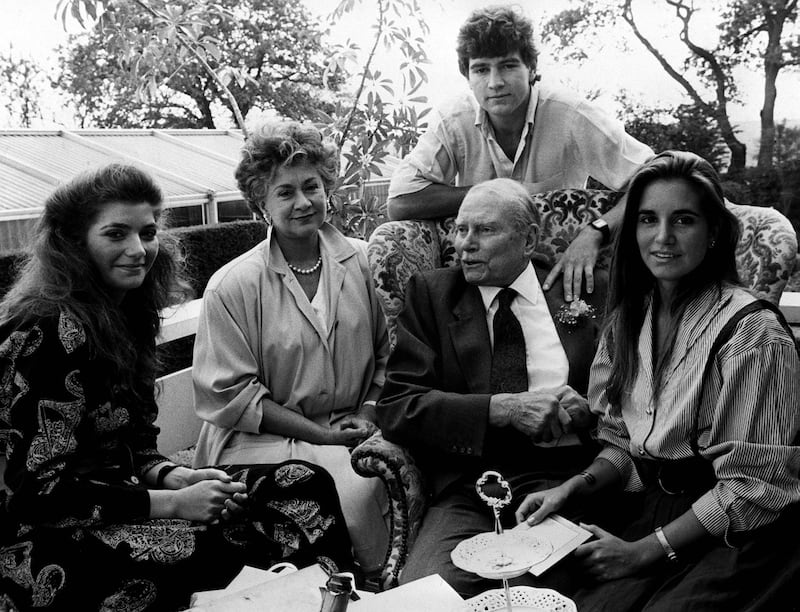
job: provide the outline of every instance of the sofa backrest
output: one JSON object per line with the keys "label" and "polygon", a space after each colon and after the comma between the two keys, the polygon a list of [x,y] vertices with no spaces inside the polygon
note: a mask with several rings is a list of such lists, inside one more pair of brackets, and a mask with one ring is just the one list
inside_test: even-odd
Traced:
{"label": "sofa backrest", "polygon": [[[420,271],[459,264],[453,244],[453,217],[429,221],[395,221],[384,223],[375,230],[369,240],[368,255],[379,299],[384,309],[393,346],[395,336],[395,321],[404,304],[406,284],[413,274]],[[797,236],[789,220],[775,209],[728,203],[728,207],[739,219],[742,231],[737,249],[737,265],[743,285],[759,296],[777,304],[794,267],[797,254]],[[534,198],[542,217],[537,251],[554,263],[566,249],[577,234],[590,222],[614,206],[622,193],[600,190],[564,189],[537,194]],[[609,265],[610,251],[607,247],[602,253],[598,265],[605,268]]]}

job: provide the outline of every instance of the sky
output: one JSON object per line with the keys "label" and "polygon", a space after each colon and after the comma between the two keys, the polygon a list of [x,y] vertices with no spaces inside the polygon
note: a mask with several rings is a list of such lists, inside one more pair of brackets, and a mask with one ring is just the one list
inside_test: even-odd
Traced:
{"label": "sky", "polygon": [[[598,90],[598,101],[615,111],[614,93],[626,89],[632,98],[653,106],[671,106],[687,101],[683,91],[635,40],[628,49],[620,49],[616,40],[608,40],[579,67],[560,64],[540,45],[539,71],[545,79],[582,91]],[[454,48],[458,28],[472,9],[491,3],[484,0],[418,0],[431,31],[426,46],[432,64],[427,67],[430,85],[425,92],[433,105],[443,104],[449,96],[466,89],[466,80],[458,73]],[[55,47],[66,40],[67,34],[54,16],[57,0],[0,0],[0,50],[7,52],[10,46],[15,54],[31,58],[55,68]],[[331,40],[338,43],[350,38],[360,43],[365,53],[370,44],[371,26],[375,19],[375,3],[368,0],[356,0],[355,12],[331,30]],[[743,93],[742,103],[730,106],[730,115],[735,122],[757,121],[762,99],[763,80],[758,74],[741,70],[736,75]],[[779,78],[776,119],[800,120],[800,74],[783,72]],[[648,34],[665,37],[667,52],[678,53],[680,49],[676,36],[666,25],[669,21],[656,7],[657,0],[640,0],[641,9],[637,15]],[[528,0],[519,4],[538,28],[544,19],[576,3],[569,0]],[[340,0],[303,0],[310,10],[324,20],[336,6]],[[713,41],[715,29],[708,12],[704,23],[701,11],[701,26],[695,36],[702,42]],[[390,55],[382,54],[377,65],[390,75],[398,61]],[[698,0],[696,6],[710,5],[713,0]],[[48,101],[58,108],[58,99]],[[70,28],[76,32],[79,28],[73,23]],[[0,128],[4,120],[0,115]]]}

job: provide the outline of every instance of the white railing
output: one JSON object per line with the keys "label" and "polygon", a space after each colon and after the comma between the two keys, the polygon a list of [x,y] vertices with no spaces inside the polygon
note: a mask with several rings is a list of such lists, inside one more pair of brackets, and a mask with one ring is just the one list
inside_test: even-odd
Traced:
{"label": "white railing", "polygon": [[780,308],[787,320],[793,327],[800,325],[800,292],[784,292],[780,301]]}
{"label": "white railing", "polygon": [[[192,383],[192,366],[163,376],[158,379],[157,401],[159,408],[159,414],[155,424],[161,429],[158,442],[160,451],[166,455],[185,449],[196,443],[202,422],[195,413]],[[196,299],[176,307],[162,312],[163,319],[161,332],[157,341],[160,344],[190,336],[196,333],[202,299]]]}

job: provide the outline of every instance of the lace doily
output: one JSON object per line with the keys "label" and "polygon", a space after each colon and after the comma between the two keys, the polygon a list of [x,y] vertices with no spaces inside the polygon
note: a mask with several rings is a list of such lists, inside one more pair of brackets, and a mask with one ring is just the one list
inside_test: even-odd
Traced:
{"label": "lace doily", "polygon": [[499,579],[520,576],[532,566],[547,558],[552,553],[552,546],[525,532],[513,531],[499,534],[490,532],[479,534],[461,542],[451,551],[451,558],[454,564],[461,569],[481,576],[488,579]]}
{"label": "lace doily", "polygon": [[[513,587],[510,589],[512,606],[515,611],[523,612],[577,612],[577,608],[573,601],[553,590],[533,587]],[[504,589],[493,589],[485,592],[466,601],[464,612],[505,612],[507,608]]]}

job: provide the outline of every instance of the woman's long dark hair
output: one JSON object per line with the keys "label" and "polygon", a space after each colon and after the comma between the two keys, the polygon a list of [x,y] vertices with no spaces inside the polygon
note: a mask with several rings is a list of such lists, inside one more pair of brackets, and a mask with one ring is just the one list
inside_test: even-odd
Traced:
{"label": "woman's long dark hair", "polygon": [[682,179],[700,196],[700,205],[714,239],[714,247],[708,249],[703,260],[697,268],[679,282],[675,297],[670,307],[674,324],[668,333],[665,351],[655,365],[655,397],[660,393],[664,371],[670,360],[673,340],[677,330],[677,323],[687,304],[709,286],[715,286],[721,291],[723,283],[739,284],[735,253],[740,231],[738,220],[726,207],[719,177],[711,164],[693,153],[666,150],[643,165],[630,182],[623,222],[613,253],[607,309],[608,317],[604,333],[612,363],[607,390],[607,397],[612,407],[618,410],[624,391],[632,388],[638,369],[638,343],[649,300],[656,282],[641,257],[636,235],[639,209],[645,188],[657,180]]}
{"label": "woman's long dark hair", "polygon": [[155,340],[160,328],[160,310],[188,298],[188,286],[180,279],[180,257],[177,243],[172,236],[159,231],[159,249],[155,260],[142,285],[128,292],[120,306],[114,302],[90,259],[87,244],[88,229],[103,208],[112,203],[138,204],[145,202],[151,205],[160,224],[161,190],[147,174],[132,165],[112,164],[79,175],[53,192],[45,202],[44,211],[38,222],[28,260],[0,305],[0,326],[12,322],[18,325],[34,319],[67,313],[83,325],[91,356],[106,360],[112,367],[112,378],[136,391],[154,383],[156,369]]}

